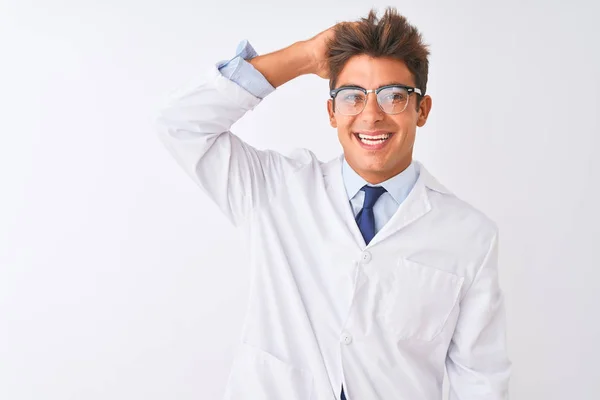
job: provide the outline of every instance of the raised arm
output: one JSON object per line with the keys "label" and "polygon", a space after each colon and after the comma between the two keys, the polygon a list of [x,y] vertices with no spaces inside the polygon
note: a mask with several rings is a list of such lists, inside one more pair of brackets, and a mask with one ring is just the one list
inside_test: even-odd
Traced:
{"label": "raised arm", "polygon": [[302,166],[301,162],[269,150],[263,151],[255,149],[230,131],[232,125],[260,103],[261,98],[248,87],[262,76],[275,88],[300,75],[312,73],[322,76],[322,65],[315,55],[321,53],[323,38],[323,33],[309,40],[299,42],[276,52],[240,61],[250,63],[253,68],[245,68],[244,76],[230,79],[222,74],[217,65],[174,94],[162,110],[157,120],[159,138],[184,170],[208,195],[235,225],[241,225],[253,211],[266,206],[286,182],[286,177]]}

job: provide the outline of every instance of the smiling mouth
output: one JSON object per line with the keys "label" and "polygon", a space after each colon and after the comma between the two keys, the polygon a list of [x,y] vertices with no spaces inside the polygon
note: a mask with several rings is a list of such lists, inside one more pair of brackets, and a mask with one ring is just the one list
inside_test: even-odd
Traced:
{"label": "smiling mouth", "polygon": [[355,137],[361,147],[368,150],[380,150],[384,148],[387,144],[387,143],[394,134],[393,132],[388,132],[377,135],[366,135],[361,133],[353,132],[354,137]]}
{"label": "smiling mouth", "polygon": [[386,142],[393,134],[394,133],[388,133],[377,135],[366,135],[358,133],[354,133],[355,137],[362,143],[369,146],[374,146],[382,144]]}

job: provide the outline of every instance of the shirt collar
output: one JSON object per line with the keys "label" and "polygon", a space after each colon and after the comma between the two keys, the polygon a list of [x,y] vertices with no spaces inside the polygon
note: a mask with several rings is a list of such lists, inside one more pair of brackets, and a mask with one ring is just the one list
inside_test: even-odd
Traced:
{"label": "shirt collar", "polygon": [[[377,185],[385,188],[386,190],[398,204],[401,204],[413,187],[419,176],[414,159],[407,168],[398,174]],[[366,181],[355,171],[349,165],[343,156],[343,161],[342,174],[349,201],[355,197],[364,185],[368,185],[373,186]]]}

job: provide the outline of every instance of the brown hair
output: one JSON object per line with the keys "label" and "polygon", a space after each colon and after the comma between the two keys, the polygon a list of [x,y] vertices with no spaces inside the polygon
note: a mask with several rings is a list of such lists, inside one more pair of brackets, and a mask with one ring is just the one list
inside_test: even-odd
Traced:
{"label": "brown hair", "polygon": [[[344,22],[337,24],[334,28],[335,33],[328,45],[327,60],[329,68],[330,84],[330,89],[334,89],[339,75],[347,62],[352,56],[364,54],[373,57],[386,57],[396,59],[404,62],[414,78],[416,87],[420,88],[425,96],[428,76],[428,60],[429,50],[417,28],[410,24],[405,17],[399,14],[396,9],[388,6],[382,18],[376,17],[376,10],[372,8],[367,17],[355,22]],[[420,101],[416,101],[418,110]]]}

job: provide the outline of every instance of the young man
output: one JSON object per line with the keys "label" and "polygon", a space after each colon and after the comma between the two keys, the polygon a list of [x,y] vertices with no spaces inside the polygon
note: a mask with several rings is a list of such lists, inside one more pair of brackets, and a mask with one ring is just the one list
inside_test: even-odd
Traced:
{"label": "young man", "polygon": [[[445,366],[449,374],[452,400],[506,400],[510,365],[506,355],[503,298],[497,280],[498,230],[494,222],[446,189],[411,155],[417,127],[425,125],[432,102],[426,91],[429,53],[417,30],[391,8],[379,19],[373,11],[358,22],[341,23],[316,36],[273,53],[258,57],[248,42],[243,42],[236,57],[211,69],[201,80],[177,95],[159,117],[160,137],[178,162],[235,225],[245,229],[253,247],[250,264],[253,278],[247,318],[226,391],[226,399],[313,400],[440,400]],[[277,87],[298,76],[311,73],[330,80],[331,98],[327,103],[331,126],[336,128],[344,154],[328,162],[320,162],[310,150],[302,150],[290,156],[255,149],[230,132],[229,127]]]}

